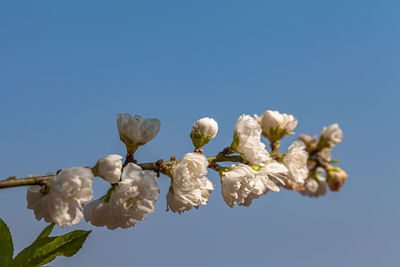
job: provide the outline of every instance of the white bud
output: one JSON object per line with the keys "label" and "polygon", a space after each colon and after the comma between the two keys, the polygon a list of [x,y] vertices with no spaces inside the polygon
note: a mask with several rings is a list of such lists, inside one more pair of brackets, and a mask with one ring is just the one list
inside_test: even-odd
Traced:
{"label": "white bud", "polygon": [[218,125],[217,123],[214,119],[207,117],[197,120],[192,128],[192,130],[190,136],[195,147],[198,148],[202,147],[206,144],[213,138],[217,135],[218,129]]}
{"label": "white bud", "polygon": [[216,121],[212,118],[207,117],[197,120],[193,126],[192,131],[194,131],[199,130],[201,134],[203,134],[207,136],[211,136],[211,138],[213,138],[217,135],[218,129],[218,125]]}
{"label": "white bud", "polygon": [[143,118],[138,115],[133,116],[133,117],[129,114],[117,114],[117,127],[119,132],[120,138],[126,145],[129,152],[135,152],[138,147],[145,144],[156,136],[160,129],[160,121],[155,118]]}
{"label": "white bud", "polygon": [[99,160],[93,169],[93,171],[95,175],[103,178],[107,181],[112,184],[117,183],[120,179],[122,167],[122,156],[114,154],[111,154]]}
{"label": "white bud", "polygon": [[261,126],[262,130],[262,134],[272,142],[278,141],[286,135],[290,135],[294,133],[293,131],[297,125],[297,119],[293,116],[289,114],[282,114],[277,111],[266,110],[259,118],[255,113],[254,117]]}
{"label": "white bud", "polygon": [[324,127],[321,133],[321,139],[323,139],[322,142],[326,142],[329,146],[334,146],[338,144],[342,141],[343,136],[343,132],[342,131],[337,123],[333,124],[332,124],[328,127]]}

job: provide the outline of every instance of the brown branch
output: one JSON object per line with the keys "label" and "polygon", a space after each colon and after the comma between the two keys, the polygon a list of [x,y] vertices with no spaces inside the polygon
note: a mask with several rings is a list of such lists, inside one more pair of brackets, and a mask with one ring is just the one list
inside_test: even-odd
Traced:
{"label": "brown branch", "polygon": [[[16,179],[15,176],[7,178],[7,179],[0,181],[0,189],[15,187],[35,185],[46,186],[48,185],[48,180],[55,176],[53,175],[47,175],[43,176],[39,176],[23,178]],[[231,151],[224,149],[224,151],[219,153],[217,156],[207,158],[209,162],[209,168],[216,170],[218,168],[216,162],[240,162],[247,163],[240,155],[236,155],[228,156],[231,152]],[[158,178],[161,173],[166,175],[167,168],[171,166],[176,161],[176,157],[172,156],[170,161],[164,161],[161,159],[156,162],[145,163],[141,163],[137,164],[144,170],[152,170],[157,173]],[[136,163],[136,160],[134,158],[133,153],[128,153],[125,161],[124,166],[125,166],[130,162]]]}

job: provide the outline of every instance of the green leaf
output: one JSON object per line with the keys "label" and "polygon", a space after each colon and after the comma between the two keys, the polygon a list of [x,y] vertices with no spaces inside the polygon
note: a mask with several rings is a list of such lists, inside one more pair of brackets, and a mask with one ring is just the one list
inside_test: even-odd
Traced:
{"label": "green leaf", "polygon": [[[43,229],[34,242],[29,246],[24,249],[18,254],[14,260],[14,262],[15,262],[17,258],[21,263],[23,261],[19,259],[28,259],[31,255],[33,253],[33,249],[32,248],[43,245],[48,239],[44,240],[40,240],[46,238],[47,238],[53,229],[55,225],[53,222]],[[13,265],[14,266],[18,266],[14,263]]]}
{"label": "green leaf", "polygon": [[6,223],[1,219],[0,220],[0,266],[10,266],[8,265],[12,262],[13,256],[13,246],[12,237],[9,229]]}
{"label": "green leaf", "polygon": [[58,256],[64,256],[69,257],[73,255],[79,251],[91,231],[76,230],[61,236],[54,237],[50,237],[46,236],[50,233],[54,225],[49,225],[43,230],[39,236],[30,246],[25,249],[19,254],[14,258],[13,266],[17,267],[24,266],[28,267],[41,266],[51,261]]}
{"label": "green leaf", "polygon": [[48,237],[52,231],[55,225],[55,223],[52,223],[50,224],[46,227],[44,228],[35,241],[35,242],[40,239],[46,237]]}
{"label": "green leaf", "polygon": [[29,262],[30,259],[34,253],[36,249],[44,245],[52,240],[56,237],[44,237],[40,239],[36,239],[32,244],[21,251],[14,259],[14,260],[11,265],[13,267],[32,266],[36,266],[34,265],[30,265]]}

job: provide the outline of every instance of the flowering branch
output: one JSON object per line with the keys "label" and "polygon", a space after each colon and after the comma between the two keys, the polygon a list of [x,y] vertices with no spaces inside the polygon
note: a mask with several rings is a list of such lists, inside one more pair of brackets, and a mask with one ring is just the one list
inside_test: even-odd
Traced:
{"label": "flowering branch", "polygon": [[[160,121],[154,118],[146,119],[137,115],[117,114],[117,126],[119,135],[127,150],[123,164],[121,155],[109,155],[97,161],[94,167],[74,167],[60,170],[55,174],[17,179],[13,176],[0,182],[0,189],[27,185],[27,194],[28,208],[33,210],[37,219],[63,226],[77,224],[82,218],[96,226],[105,226],[109,229],[128,228],[143,220],[154,211],[154,205],[161,191],[156,180],[162,173],[170,178],[170,187],[167,194],[167,210],[174,212],[181,213],[208,203],[215,186],[206,176],[209,168],[219,173],[223,199],[229,207],[251,205],[252,201],[270,192],[279,192],[281,188],[297,191],[306,196],[317,197],[326,194],[328,188],[332,191],[339,191],[348,175],[338,167],[331,165],[337,162],[331,159],[331,149],[342,141],[343,134],[337,123],[323,129],[319,138],[302,135],[290,145],[286,152],[280,152],[280,140],[286,136],[292,135],[298,120],[292,115],[267,110],[260,116],[243,115],[238,118],[234,130],[232,143],[215,156],[206,157],[202,148],[218,134],[218,123],[212,118],[202,118],[193,125],[190,135],[195,152],[187,153],[179,160],[174,156],[165,161],[161,159],[154,162],[138,163],[135,157],[136,150],[155,138],[160,129]],[[101,177],[110,184],[109,190],[100,198],[89,202],[93,196],[92,182],[95,176]],[[269,141],[270,151],[261,140],[262,135]],[[218,165],[222,162],[233,163],[227,167]]]}

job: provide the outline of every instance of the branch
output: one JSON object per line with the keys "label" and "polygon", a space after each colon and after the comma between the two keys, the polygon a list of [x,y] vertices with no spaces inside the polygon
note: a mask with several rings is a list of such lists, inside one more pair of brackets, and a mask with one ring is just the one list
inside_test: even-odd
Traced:
{"label": "branch", "polygon": [[[47,185],[49,179],[53,178],[53,175],[47,175],[43,176],[39,176],[23,178],[10,177],[4,180],[0,181],[0,189],[15,187],[23,186],[38,185]],[[166,174],[166,169],[172,165],[176,160],[175,156],[169,161],[158,160],[157,162],[141,163],[137,164],[144,170],[152,170],[157,172],[159,178],[159,173]],[[226,155],[225,150],[224,152],[220,152],[217,156],[207,157],[209,164],[209,168],[216,170],[216,162],[242,162],[246,163],[246,160],[239,155],[231,155],[233,156]],[[130,160],[126,161],[129,162]]]}
{"label": "branch", "polygon": [[53,175],[44,175],[46,176],[41,176],[22,178],[16,179],[15,176],[7,178],[7,179],[0,181],[0,189],[23,186],[36,185],[47,185],[47,181],[53,177]]}

